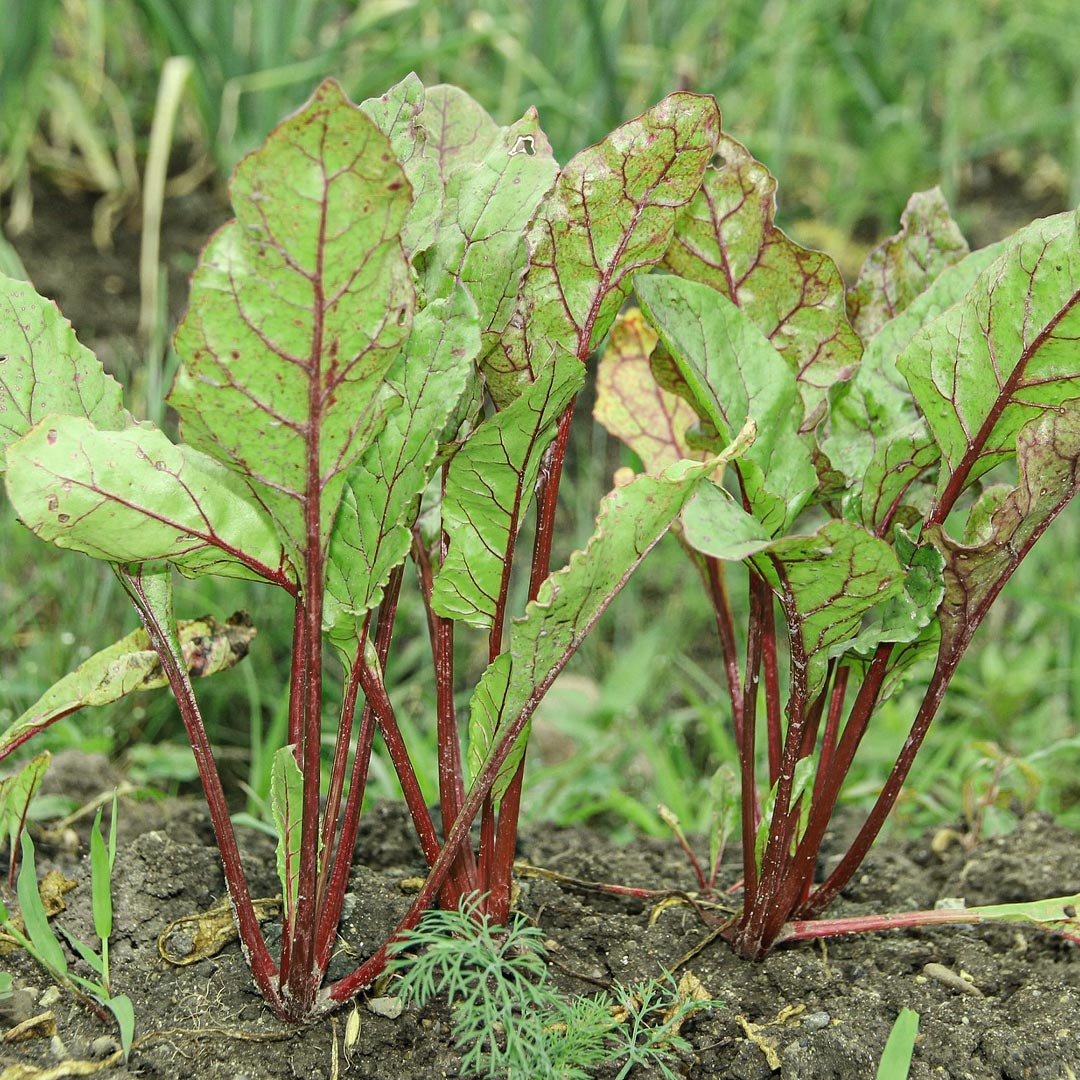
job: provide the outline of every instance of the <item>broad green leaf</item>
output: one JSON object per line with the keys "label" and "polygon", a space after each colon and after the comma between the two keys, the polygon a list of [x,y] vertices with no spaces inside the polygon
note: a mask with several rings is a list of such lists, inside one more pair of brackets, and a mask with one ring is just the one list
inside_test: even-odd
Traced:
{"label": "broad green leaf", "polygon": [[331,537],[323,622],[334,635],[352,640],[356,616],[361,616],[379,603],[388,575],[408,554],[417,502],[429,481],[438,446],[438,437],[467,385],[481,343],[475,307],[467,292],[459,288],[449,300],[433,302],[417,316],[401,367],[389,378],[404,404],[389,416],[386,427],[351,473]]}
{"label": "broad green leaf", "polygon": [[287,582],[290,574],[281,544],[269,518],[240,479],[211,458],[186,446],[177,446],[151,425],[138,425],[119,431],[98,431],[88,419],[69,416],[48,417],[8,449],[7,487],[10,499],[23,523],[44,540],[112,562],[170,561],[188,575],[204,573]]}
{"label": "broad green leaf", "polygon": [[942,271],[962,260],[969,252],[968,244],[950,214],[947,202],[940,189],[936,188],[912,195],[901,217],[901,227],[898,233],[879,244],[867,257],[854,287],[847,295],[847,309],[852,325],[864,342],[869,341],[879,330],[926,290]]}
{"label": "broad green leaf", "polygon": [[681,519],[683,540],[692,548],[704,554],[727,561],[740,561],[768,548],[774,542],[767,529],[754,517],[746,512],[725,489],[713,483],[703,483],[683,511]]}
{"label": "broad green leaf", "polygon": [[490,392],[498,405],[503,407],[533,381],[553,350],[561,347],[584,361],[604,336],[630,291],[633,273],[660,261],[670,244],[678,211],[694,197],[715,149],[721,122],[714,99],[677,92],[573,158],[559,175],[554,188],[539,209],[528,235],[529,258],[515,313],[498,349],[488,356],[484,368]]}
{"label": "broad green leaf", "polygon": [[981,273],[1002,253],[1002,244],[979,250],[941,272],[931,285],[877,332],[867,346],[855,377],[834,390],[830,413],[830,431],[822,446],[832,465],[844,472],[850,487],[844,502],[845,516],[875,530],[900,498],[924,514],[931,494],[916,492],[913,487],[936,464],[940,455],[907,384],[896,365],[897,358],[920,329],[961,300]]}
{"label": "broad green leaf", "polygon": [[661,387],[653,376],[650,360],[658,339],[657,333],[645,322],[640,309],[634,308],[618,318],[613,326],[607,347],[597,368],[594,416],[609,432],[623,442],[639,456],[645,472],[657,473],[678,460],[698,458],[702,453],[690,448],[685,433],[697,420],[697,415],[687,401]]}
{"label": "broad green leaf", "polygon": [[1022,425],[1080,392],[1080,357],[1075,344],[1080,332],[1080,238],[1077,213],[1067,213],[1032,223],[1011,238],[1000,257],[979,276],[964,299],[925,327],[911,339],[897,363],[908,382],[944,459],[938,482],[939,498],[948,492],[950,508],[960,490],[1015,453],[1016,435]]}
{"label": "broad green leaf", "polygon": [[271,806],[277,836],[276,857],[277,873],[282,886],[284,918],[289,920],[297,900],[302,828],[303,776],[295,757],[295,747],[283,746],[274,753],[271,775]]}
{"label": "broad green leaf", "polygon": [[[567,566],[549,576],[522,618],[512,624],[509,649],[499,656],[483,675],[472,697],[469,727],[469,754],[474,782],[479,778],[511,727],[529,719],[540,699],[651,548],[657,543],[705,477],[745,450],[753,434],[749,428],[722,454],[703,463],[680,461],[657,476],[642,474],[604,497],[594,532],[584,551],[574,552]],[[492,791],[499,798],[512,777],[525,748],[528,730],[524,728],[499,770]]]}
{"label": "broad green leaf", "polygon": [[23,861],[18,876],[16,888],[21,913],[27,936],[43,963],[61,976],[67,973],[68,967],[66,955],[50,925],[39,891],[36,873],[35,846],[29,833],[24,831],[22,838]]}
{"label": "broad green leaf", "polygon": [[1022,427],[1017,437],[1018,484],[1003,500],[997,492],[992,501],[997,504],[987,520],[985,510],[976,511],[979,519],[973,529],[980,541],[974,544],[958,544],[939,525],[925,530],[924,539],[937,545],[945,556],[945,596],[939,610],[942,656],[950,656],[963,649],[1000,589],[1034,542],[1080,488],[1080,397],[1045,411]]}
{"label": "broad green leaf", "polygon": [[[857,637],[865,615],[903,590],[903,572],[891,547],[857,526],[834,519],[808,536],[788,536],[775,541],[769,548],[749,559],[776,594],[782,608],[792,642],[793,682],[797,677],[805,682],[805,699],[810,702],[823,686],[828,658]],[[795,670],[799,664],[806,664],[804,672]]]}
{"label": "broad green leaf", "polygon": [[23,765],[17,773],[0,781],[0,814],[6,825],[9,843],[9,851],[13,852],[17,851],[19,838],[24,828],[30,803],[33,799],[50,764],[51,754],[46,750]]}
{"label": "broad green leaf", "polygon": [[802,430],[809,430],[823,419],[829,389],[853,374],[862,348],[846,317],[844,284],[836,266],[827,255],[798,246],[774,225],[776,180],[738,141],[722,134],[718,144],[715,164],[707,171],[700,192],[679,216],[674,239],[662,265],[682,278],[701,282],[720,292],[745,313],[785,359],[796,376],[803,405]]}
{"label": "broad green leaf", "polygon": [[533,493],[545,449],[555,436],[558,420],[584,383],[584,366],[574,357],[562,352],[551,360],[523,395],[482,423],[450,462],[442,505],[442,526],[451,540],[447,556],[434,581],[431,606],[440,614],[479,627],[490,627],[495,614],[508,549],[522,522]]}
{"label": "broad green leaf", "polygon": [[411,208],[411,188],[387,138],[364,112],[350,104],[335,82],[326,81],[305,108],[276,127],[259,150],[242,159],[230,186],[237,219],[220,229],[204,253],[193,279],[189,310],[176,335],[177,351],[184,358],[169,399],[180,415],[186,441],[249,478],[294,554],[317,542],[307,528],[306,510],[317,501],[318,541],[325,546],[348,470],[373,440],[394,400],[382,381],[409,335],[415,302],[409,264],[399,236]]}
{"label": "broad green leaf", "polygon": [[[72,672],[56,683],[0,736],[0,758],[56,720],[86,706],[109,704],[131,693],[168,686],[157,652],[151,647],[147,631],[141,628],[90,657]],[[200,678],[230,668],[245,657],[256,631],[246,613],[238,613],[223,624],[208,616],[198,619],[181,621],[177,628],[185,665],[190,675]]]}
{"label": "broad green leaf", "polygon": [[134,422],[121,403],[121,387],[104,369],[91,352],[79,343],[69,321],[62,316],[54,302],[40,297],[29,283],[0,276],[0,474],[6,467],[3,450],[47,416],[56,414],[86,417],[101,429],[122,430]]}
{"label": "broad green leaf", "polygon": [[425,151],[429,134],[421,117],[425,109],[425,88],[415,73],[411,73],[381,96],[364,101],[360,107],[389,139],[393,153],[402,166],[412,189],[413,204],[401,232],[402,243],[407,253],[414,254],[427,248],[434,239],[436,226],[443,206],[443,192],[437,160]]}
{"label": "broad green leaf", "polygon": [[657,330],[692,395],[694,408],[715,430],[722,444],[730,442],[750,418],[758,429],[754,443],[737,464],[754,514],[773,536],[787,528],[817,488],[817,478],[808,450],[796,431],[801,408],[794,373],[753,322],[726,298],[708,286],[667,275],[640,275],[634,283],[645,314]]}
{"label": "broad green leaf", "polygon": [[513,312],[526,260],[525,234],[541,200],[551,186],[559,169],[533,108],[513,125],[500,128],[470,96],[453,87],[439,86],[429,90],[421,122],[426,129],[425,160],[436,169],[444,184],[443,209],[438,222],[436,240],[419,261],[421,279],[428,297],[446,297],[459,282],[469,289],[478,307],[485,354],[495,347]]}

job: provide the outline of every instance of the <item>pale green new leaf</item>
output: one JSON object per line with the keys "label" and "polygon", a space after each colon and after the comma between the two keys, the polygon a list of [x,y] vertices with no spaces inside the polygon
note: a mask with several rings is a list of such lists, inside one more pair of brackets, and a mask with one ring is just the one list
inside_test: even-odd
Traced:
{"label": "pale green new leaf", "polygon": [[0,474],[7,468],[3,450],[47,416],[56,414],[86,417],[101,429],[121,430],[135,422],[121,404],[121,388],[89,350],[79,343],[69,321],[62,316],[54,302],[38,295],[29,283],[0,276]]}
{"label": "pale green new leaf", "polygon": [[442,526],[451,540],[447,556],[434,581],[431,606],[441,615],[488,628],[495,616],[507,551],[521,524],[533,494],[544,452],[555,435],[559,418],[580,389],[584,380],[584,367],[574,356],[561,352],[550,361],[523,395],[480,425],[451,461],[442,504]]}
{"label": "pale green new leaf", "polygon": [[22,522],[44,540],[112,562],[170,561],[189,576],[203,573],[286,582],[292,574],[272,523],[241,480],[211,458],[186,446],[172,444],[161,431],[143,423],[120,431],[99,431],[87,418],[56,415],[45,420],[8,448],[7,492]]}
{"label": "pale green new leaf", "polygon": [[491,394],[499,406],[505,405],[533,380],[554,349],[561,347],[584,361],[602,339],[631,290],[632,274],[661,260],[670,243],[678,213],[696,194],[719,137],[720,116],[714,99],[678,92],[571,159],[538,211],[528,236],[529,259],[514,315],[498,349],[488,355],[484,368]]}
{"label": "pale green new leaf", "polygon": [[922,329],[910,341],[897,363],[925,416],[943,459],[938,484],[939,496],[949,489],[953,498],[963,488],[1015,453],[1016,434],[1026,422],[1080,394],[1080,353],[1075,345],[1080,334],[1080,214],[1068,213],[1035,222],[1010,238],[1002,254],[979,276],[964,299]]}
{"label": "pale green new leaf", "polygon": [[22,838],[23,859],[16,885],[19,905],[27,936],[43,963],[60,976],[66,975],[68,968],[66,955],[51,927],[40,895],[36,872],[35,846],[29,833],[24,831]]}
{"label": "pale green new leaf", "polygon": [[284,917],[288,921],[296,903],[299,875],[302,826],[303,775],[296,761],[294,746],[283,746],[274,753],[271,775],[271,806],[277,836],[276,857],[277,873],[282,886]]}
{"label": "pale green new leaf", "polygon": [[706,171],[700,192],[679,216],[674,239],[662,265],[680,277],[710,285],[743,311],[781,354],[796,377],[803,406],[800,422],[805,432],[823,419],[828,391],[853,373],[862,348],[846,317],[844,283],[831,257],[796,244],[774,225],[776,182],[767,169],[733,138],[721,134],[713,166]]}
{"label": "pale green new leaf", "polygon": [[475,305],[465,290],[459,288],[450,299],[433,302],[418,315],[400,367],[389,380],[402,397],[402,407],[391,413],[380,436],[351,472],[331,538],[327,568],[327,590],[324,602],[324,624],[335,637],[354,638],[355,619],[379,603],[389,572],[408,555],[417,501],[429,481],[440,434],[467,385],[480,344]]}
{"label": "pale green new leaf", "polygon": [[193,279],[189,310],[177,333],[177,351],[184,359],[168,401],[180,413],[185,440],[247,477],[270,510],[294,558],[312,542],[306,511],[317,500],[320,541],[327,541],[347,472],[380,430],[386,411],[396,403],[382,381],[409,335],[416,298],[400,235],[411,207],[411,188],[386,136],[364,112],[349,103],[335,82],[326,81],[305,108],[276,127],[259,150],[243,159],[232,181],[232,197],[238,219],[219,230],[204,253]]}
{"label": "pale green new leaf", "polygon": [[26,821],[28,809],[50,764],[51,756],[48,751],[44,751],[23,765],[17,773],[0,781],[0,819],[5,823],[9,842],[9,851],[17,851],[18,842]]}
{"label": "pale green new leaf", "polygon": [[817,489],[817,479],[810,455],[797,430],[801,409],[795,376],[781,356],[749,318],[722,295],[707,286],[668,275],[640,275],[634,283],[642,307],[677,366],[699,415],[714,428],[722,444],[730,442],[750,418],[757,427],[757,439],[736,467],[742,477],[754,515],[772,536],[785,530]]}
{"label": "pale green new leaf", "polygon": [[[523,618],[513,623],[508,651],[500,655],[481,678],[472,699],[469,727],[469,756],[475,783],[513,727],[527,723],[533,710],[583,640],[652,547],[657,543],[705,477],[744,451],[754,435],[749,427],[724,454],[702,463],[680,461],[657,476],[641,475],[610,492],[602,502],[595,530],[584,551],[574,552],[567,566],[549,576],[542,585],[536,600],[529,604]],[[519,734],[496,776],[493,793],[500,798],[524,753],[527,734]]]}
{"label": "pale green new leaf", "polygon": [[[131,693],[168,686],[157,652],[151,646],[146,629],[139,628],[119,641],[93,655],[51,687],[0,736],[0,759],[54,721],[83,707],[109,704]],[[247,615],[239,612],[223,624],[209,616],[179,622],[177,630],[185,666],[191,677],[203,677],[228,669],[245,657],[256,631]]]}

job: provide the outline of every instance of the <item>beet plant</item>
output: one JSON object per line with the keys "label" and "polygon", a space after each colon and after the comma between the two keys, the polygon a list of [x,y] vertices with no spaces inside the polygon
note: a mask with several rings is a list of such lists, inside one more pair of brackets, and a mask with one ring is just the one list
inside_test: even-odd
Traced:
{"label": "beet plant", "polygon": [[[775,180],[739,143],[723,135],[701,191],[682,213],[659,273],[636,275],[638,307],[620,317],[599,368],[596,416],[655,472],[686,458],[702,459],[752,421],[758,436],[747,452],[702,486],[681,515],[677,532],[712,601],[739,757],[744,910],[723,931],[741,955],[759,958],[780,941],[923,921],[961,921],[939,912],[854,920],[817,919],[853,876],[886,820],[967,646],[1005,583],[1080,485],[1080,233],[1076,212],[1037,221],[995,246],[972,254],[936,190],[911,198],[899,233],[873,251],[850,291],[828,257],[793,244],[773,223]],[[925,694],[891,772],[850,847],[823,881],[815,880],[819,851],[855,755],[877,708],[919,660],[933,663]],[[1028,909],[1033,920],[1075,926],[1075,897]],[[746,588],[746,627],[738,633],[732,600],[734,587]],[[1025,917],[1013,906],[963,918]]]}
{"label": "beet plant", "polygon": [[[677,93],[559,168],[533,113],[500,128],[464,93],[408,77],[382,97],[354,107],[331,81],[238,166],[231,190],[236,217],[211,239],[192,281],[190,307],[175,337],[181,365],[169,397],[184,440],[178,444],[124,410],[118,389],[51,304],[17,281],[0,284],[0,420],[8,494],[22,522],[45,540],[112,564],[143,625],[59,682],[0,739],[0,758],[61,714],[167,683],[178,703],[207,797],[240,938],[259,990],[282,1019],[310,1020],[369,986],[388,963],[390,944],[434,903],[506,921],[529,722],[542,697],[637,566],[674,522],[714,604],[741,760],[746,910],[727,931],[741,953],[757,957],[828,903],[849,878],[885,818],[958,660],[1003,582],[1076,489],[1080,396],[1075,307],[1080,266],[1074,215],[1037,223],[997,250],[971,256],[933,198],[914,204],[905,233],[878,253],[849,297],[828,257],[796,247],[772,225],[772,178],[721,130],[713,99]],[[282,950],[273,956],[259,925],[193,679],[227,669],[245,654],[255,630],[244,616],[176,620],[172,572],[253,579],[285,593],[293,607],[287,744],[276,753],[271,787],[283,901]],[[349,976],[325,981],[356,840],[370,755],[377,736],[387,746],[430,871],[402,923]],[[815,856],[858,743],[884,693],[917,657],[936,653],[939,661],[910,739],[851,853],[825,882],[814,885]],[[642,460],[600,504],[592,540],[560,570],[550,571],[563,462],[586,362],[612,333],[600,373],[600,417]],[[439,810],[426,807],[385,677],[400,596],[416,587],[426,613],[436,688]],[[461,717],[458,638],[478,635],[488,662]],[[751,617],[740,661],[726,564],[745,566]],[[324,655],[340,660],[343,702],[337,718],[324,716]],[[759,699],[768,750],[765,776],[756,773]],[[1017,458],[1020,484],[988,475]]]}
{"label": "beet plant", "polygon": [[[347,887],[371,749],[378,732],[393,762],[431,873],[400,928],[412,926],[436,898],[449,910],[480,893],[480,913],[501,923],[507,917],[527,728],[538,702],[598,618],[700,484],[748,441],[617,488],[602,502],[592,540],[561,571],[549,572],[561,470],[585,365],[630,293],[633,273],[659,263],[670,246],[678,213],[697,193],[719,138],[719,113],[713,99],[677,93],[559,169],[532,110],[512,127],[499,128],[468,95],[447,86],[428,90],[414,76],[356,108],[331,81],[238,166],[231,189],[236,218],[213,236],[193,277],[189,309],[175,337],[182,363],[168,399],[181,420],[181,444],[124,410],[118,389],[55,309],[22,283],[4,282],[0,310],[0,413],[8,494],[21,520],[44,540],[111,563],[138,612],[143,628],[88,661],[15,722],[0,746],[7,752],[58,716],[167,681],[183,716],[207,798],[238,929],[256,984],[276,1013],[289,1020],[310,1019],[368,986],[388,962],[385,944],[348,976],[323,986]],[[275,757],[272,790],[284,911],[282,952],[272,957],[258,922],[192,677],[227,668],[245,653],[254,631],[247,620],[175,620],[172,570],[188,577],[213,574],[258,580],[287,594],[293,605],[288,744]],[[426,608],[436,682],[440,821],[426,807],[384,677],[405,577],[414,579]],[[489,664],[473,691],[467,724],[458,716],[455,640],[461,630],[481,634]],[[326,785],[322,784],[324,650],[341,659],[343,698]],[[534,543],[519,561],[529,606],[511,623],[511,584],[521,527],[532,512]],[[478,849],[468,832],[479,818]]]}

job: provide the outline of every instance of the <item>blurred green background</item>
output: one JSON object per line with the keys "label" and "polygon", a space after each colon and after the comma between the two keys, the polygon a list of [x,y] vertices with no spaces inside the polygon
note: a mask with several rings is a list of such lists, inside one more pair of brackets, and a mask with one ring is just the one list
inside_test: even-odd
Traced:
{"label": "blurred green background", "polygon": [[[1080,47],[1071,0],[1032,0],[1024,5],[986,0],[770,0],[709,5],[687,0],[612,0],[459,2],[276,0],[8,0],[0,27],[0,270],[26,274],[72,318],[78,332],[128,387],[130,408],[161,423],[169,420],[162,400],[176,362],[168,344],[198,247],[228,213],[223,188],[232,165],[327,75],[335,75],[355,101],[380,93],[413,69],[427,85],[448,81],[464,88],[506,124],[534,105],[561,161],[675,89],[716,94],[727,128],[779,177],[779,221],[801,242],[830,251],[850,279],[870,245],[892,232],[910,192],[941,184],[973,246],[989,243],[1032,219],[1080,203]],[[708,826],[704,788],[717,765],[734,759],[711,615],[676,544],[665,541],[615,606],[538,716],[525,815],[593,822],[624,836],[630,827],[663,831],[654,806],[663,800],[691,831]],[[1019,812],[1038,806],[1080,826],[1080,594],[1077,570],[1080,515],[1067,511],[1016,577],[971,651],[895,816],[908,829],[958,821],[985,834],[1010,827]],[[5,504],[0,507],[0,725],[10,722],[78,661],[133,628],[135,620],[105,568],[46,547],[16,526]],[[181,614],[250,609],[262,631],[248,662],[200,688],[227,769],[258,813],[266,791],[269,754],[283,733],[290,618],[263,589],[203,581],[186,587]],[[101,749],[139,779],[172,790],[190,785],[195,771],[174,707],[162,694],[78,715],[50,730],[48,745]],[[407,604],[400,617],[413,629],[389,673],[430,792],[433,712],[422,614]],[[582,409],[574,444],[562,554],[584,541],[618,455]],[[871,798],[906,732],[918,698],[911,688],[889,701],[867,738],[849,799]],[[394,793],[391,770],[376,763],[372,794]]]}

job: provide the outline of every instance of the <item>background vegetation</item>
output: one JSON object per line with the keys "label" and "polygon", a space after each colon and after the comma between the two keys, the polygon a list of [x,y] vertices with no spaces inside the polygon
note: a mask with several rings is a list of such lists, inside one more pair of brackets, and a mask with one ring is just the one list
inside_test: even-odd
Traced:
{"label": "background vegetation", "polygon": [[[909,193],[941,183],[974,247],[998,238],[1031,219],[1080,203],[1080,58],[1070,0],[1033,0],[1022,6],[990,0],[736,0],[720,6],[685,0],[582,0],[557,6],[534,0],[431,3],[418,0],[11,0],[0,26],[0,189],[5,236],[0,238],[0,269],[13,274],[51,219],[74,218],[102,251],[141,235],[140,323],[106,359],[130,389],[133,410],[163,421],[163,397],[176,361],[167,344],[181,295],[167,305],[167,272],[192,268],[160,225],[160,214],[195,198],[205,235],[226,215],[220,193],[232,165],[329,73],[357,100],[382,92],[412,69],[425,81],[462,85],[504,124],[534,105],[561,161],[676,88],[714,93],[726,126],[779,176],[781,222],[798,240],[832,252],[850,278],[870,245],[892,231]],[[556,686],[536,723],[526,814],[661,831],[654,805],[663,800],[692,831],[708,825],[703,790],[718,764],[734,761],[714,630],[685,562],[669,538],[618,602],[584,655]],[[1080,590],[1077,571],[1080,507],[1072,507],[1015,578],[966,661],[897,816],[907,828],[956,823],[983,833],[1008,827],[1024,808],[1048,808],[1080,827]],[[0,504],[0,724],[9,722],[79,660],[132,628],[134,617],[103,567],[40,545]],[[262,631],[249,662],[203,687],[206,711],[256,814],[267,787],[268,755],[283,731],[289,617],[256,588],[202,581],[186,590],[182,614],[250,609]],[[141,780],[176,789],[195,777],[190,754],[172,704],[162,694],[58,723],[49,743],[103,750]],[[580,407],[562,554],[584,541],[619,458]],[[414,646],[389,673],[421,748],[433,714],[422,615],[405,607],[400,617],[415,620]],[[864,749],[861,796],[871,796],[911,719],[914,695],[901,692],[888,704]],[[98,298],[94,330],[110,324],[110,278],[83,283]],[[392,774],[382,766],[372,788],[393,794]],[[74,281],[54,289],[63,309]]]}

